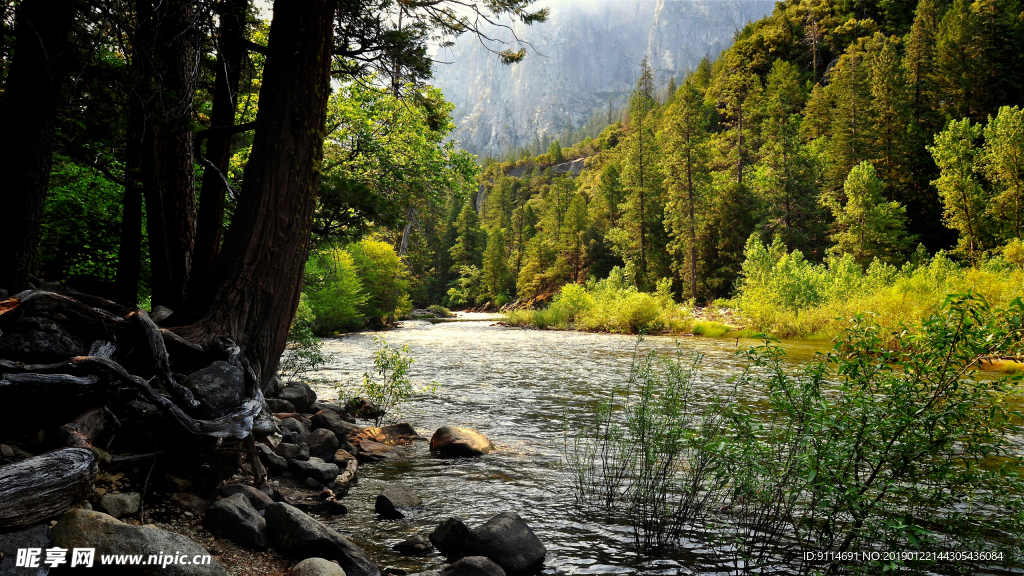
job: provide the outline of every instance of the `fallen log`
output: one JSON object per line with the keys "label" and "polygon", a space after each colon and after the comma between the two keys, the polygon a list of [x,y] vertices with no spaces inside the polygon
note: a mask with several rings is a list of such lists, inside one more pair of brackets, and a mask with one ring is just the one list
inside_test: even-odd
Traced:
{"label": "fallen log", "polygon": [[0,467],[0,531],[22,528],[38,524],[60,516],[90,492],[93,478],[97,472],[97,457],[93,451],[80,448],[63,448],[12,464]]}
{"label": "fallen log", "polygon": [[72,422],[61,427],[60,431],[64,436],[68,446],[84,448],[91,447],[96,438],[112,425],[117,425],[117,420],[107,407],[98,407],[86,411]]}

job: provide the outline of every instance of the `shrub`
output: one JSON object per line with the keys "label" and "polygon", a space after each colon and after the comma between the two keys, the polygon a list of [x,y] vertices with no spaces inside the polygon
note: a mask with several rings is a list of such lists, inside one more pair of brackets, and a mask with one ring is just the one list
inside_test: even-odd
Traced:
{"label": "shrub", "polygon": [[317,370],[330,360],[329,355],[324,353],[320,339],[315,335],[312,327],[315,323],[314,315],[303,293],[295,317],[289,330],[287,347],[282,357],[279,370],[283,373],[293,377],[300,373]]}
{"label": "shrub", "polygon": [[390,324],[398,317],[408,313],[412,308],[408,293],[409,289],[408,272],[404,263],[390,244],[372,239],[365,239],[350,245],[346,249],[351,256],[361,282],[366,298],[360,310],[371,324],[382,325]]}
{"label": "shrub", "polygon": [[[887,332],[865,315],[852,318],[830,353],[793,374],[783,350],[769,341],[743,352],[749,365],[730,395],[707,405],[692,401],[693,365],[677,358],[642,357],[634,366],[626,391],[613,393],[587,422],[567,423],[566,460],[572,470],[578,499],[630,517],[639,553],[647,553],[678,540],[677,525],[704,525],[707,543],[744,572],[774,571],[781,557],[790,556],[795,573],[879,573],[885,571],[975,573],[980,563],[936,563],[923,557],[965,550],[997,554],[999,568],[1019,567],[1024,536],[1024,470],[1017,442],[1023,426],[1009,397],[1024,379],[1019,373],[992,381],[976,377],[985,358],[1020,355],[1024,338],[1024,302],[1017,298],[1005,309],[994,309],[979,295],[948,296],[940,311],[912,327]],[[919,559],[904,557],[844,563],[834,560],[841,551],[912,550],[922,553]],[[826,554],[820,563],[790,552],[795,543],[802,550]],[[738,389],[756,396],[739,400]]]}
{"label": "shrub", "polygon": [[363,313],[366,299],[353,257],[343,248],[314,253],[306,264],[304,286],[304,297],[311,314],[310,328],[317,336],[327,336],[337,332],[360,327],[365,323],[366,318]]}

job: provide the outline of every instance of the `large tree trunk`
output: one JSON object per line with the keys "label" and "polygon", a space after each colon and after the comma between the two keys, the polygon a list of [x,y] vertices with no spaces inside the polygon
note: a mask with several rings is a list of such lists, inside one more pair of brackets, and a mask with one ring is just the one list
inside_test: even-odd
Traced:
{"label": "large tree trunk", "polygon": [[67,0],[44,2],[40,0],[25,0],[16,10],[16,38],[13,57],[0,111],[0,172],[4,180],[0,216],[0,287],[16,292],[28,287],[28,276],[32,270],[52,160],[55,122],[63,77],[62,63],[67,59],[68,39],[74,20],[74,2]]}
{"label": "large tree trunk", "polygon": [[[132,65],[134,70],[135,82],[128,90],[128,110],[125,149],[125,188],[123,197],[121,230],[115,286],[118,300],[133,306],[138,299],[142,250],[143,187],[142,178],[143,136],[145,132],[146,119],[141,82],[146,82],[146,68],[138,57],[133,57]],[[145,30],[136,30],[136,42],[142,41],[139,37]]]}
{"label": "large tree trunk", "polygon": [[195,323],[179,331],[193,335],[223,335],[238,343],[251,366],[260,369],[262,382],[270,378],[276,369],[299,298],[304,265],[307,258],[320,168],[328,97],[335,1],[290,2],[279,0],[275,3],[257,121],[258,127],[244,176],[245,188],[217,260],[215,289],[197,295],[191,302]]}
{"label": "large tree trunk", "polygon": [[[211,127],[229,127],[235,124],[238,88],[246,51],[245,44],[245,19],[247,0],[231,0],[220,15],[220,24],[218,38],[218,54],[214,93],[211,116]],[[225,187],[219,176],[212,170],[206,169],[202,178],[193,265],[189,281],[189,292],[205,289],[220,246],[225,204]],[[231,153],[232,134],[225,131],[212,133],[207,140],[206,157],[221,173],[226,175]]]}
{"label": "large tree trunk", "polygon": [[154,97],[145,103],[149,108],[148,121],[143,139],[142,178],[145,198],[152,278],[152,303],[178,310],[183,301],[191,263],[195,234],[195,181],[193,155],[192,103],[194,92],[197,29],[194,19],[192,3],[186,0],[162,0],[153,9],[141,2],[138,7],[140,20],[150,17],[154,32],[152,53],[146,54],[136,48],[135,58],[146,58],[152,66]]}

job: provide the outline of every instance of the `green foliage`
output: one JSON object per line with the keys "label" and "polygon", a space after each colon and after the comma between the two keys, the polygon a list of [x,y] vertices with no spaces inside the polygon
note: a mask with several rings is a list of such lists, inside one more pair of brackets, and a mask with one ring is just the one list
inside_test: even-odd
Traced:
{"label": "green foliage", "polygon": [[557,164],[565,161],[565,157],[563,153],[561,145],[558,140],[554,140],[550,145],[547,153],[549,157],[551,162]]}
{"label": "green foliage", "polygon": [[845,204],[831,203],[830,207],[836,222],[836,233],[831,237],[835,244],[831,249],[832,254],[851,254],[858,265],[865,268],[873,261],[878,260],[890,264],[901,262],[910,242],[904,231],[905,208],[897,202],[884,202],[883,197],[883,184],[877,177],[873,166],[866,160],[851,170],[844,185]]}
{"label": "green foliage", "polygon": [[307,262],[305,270],[304,285],[304,301],[310,312],[309,327],[316,336],[328,336],[341,331],[362,327],[366,319],[364,312],[367,302],[367,297],[353,256],[346,249],[332,249],[313,253]]}
{"label": "green foliage", "polygon": [[361,283],[365,299],[361,308],[362,313],[372,325],[385,325],[393,323],[395,318],[406,314],[412,307],[408,293],[409,284],[407,268],[391,244],[374,239],[365,239],[350,245],[346,249],[350,255]]}
{"label": "green foliage", "polygon": [[[1005,305],[1021,295],[1021,288],[1024,284],[1024,272],[1011,265],[983,266],[979,268],[962,267],[942,253],[930,258],[921,246],[908,264],[899,269],[876,260],[865,269],[858,265],[850,254],[830,257],[824,264],[809,263],[798,250],[789,252],[779,240],[767,247],[753,236],[748,242],[742,277],[737,294],[731,303],[756,329],[783,337],[837,334],[846,320],[862,312],[874,314],[878,324],[890,330],[902,324],[913,324],[937,312],[946,294],[974,290],[996,305]],[[1014,249],[1009,249],[1007,259],[1018,258]]]}
{"label": "green foliage", "polygon": [[[692,382],[700,358],[637,356],[627,388],[613,392],[587,419],[567,422],[565,454],[580,502],[598,506],[600,515],[619,514],[632,520],[638,553],[646,554],[679,542],[680,526],[703,525],[700,537],[724,562],[735,562],[743,573],[777,569],[778,554],[796,544],[799,549],[828,553],[858,550],[908,550],[938,554],[967,549],[1001,554],[1000,567],[1019,566],[1024,535],[1024,478],[1016,439],[1021,432],[1020,416],[1008,399],[1023,377],[1013,374],[994,381],[976,375],[985,358],[1020,355],[1024,338],[1024,302],[1017,298],[1004,309],[993,308],[976,295],[954,295],[933,315],[913,326],[884,330],[862,315],[849,321],[829,354],[794,373],[781,348],[769,342],[743,352],[749,365],[731,394],[710,403],[695,402]],[[811,562],[799,555],[791,560],[798,574],[812,571],[872,574],[893,570],[972,574],[977,567],[974,563],[951,564],[904,557],[842,564],[838,559]],[[755,394],[756,402],[739,395]]]}
{"label": "green foliage", "polygon": [[304,372],[315,371],[330,361],[330,355],[323,351],[322,343],[315,333],[316,320],[314,312],[303,293],[295,316],[289,330],[287,348],[281,359],[279,370],[282,374],[286,374],[292,377]]}
{"label": "green foliage", "polygon": [[377,348],[374,354],[374,374],[364,373],[361,390],[366,399],[377,409],[376,414],[375,425],[379,427],[388,414],[411,397],[414,391],[413,386],[408,377],[408,371],[414,360],[408,356],[408,344],[399,349],[389,346],[383,337],[375,336],[374,341]]}
{"label": "green foliage", "polygon": [[972,264],[976,264],[990,246],[985,211],[986,193],[976,172],[976,160],[980,152],[975,142],[980,136],[983,128],[979,125],[972,125],[968,118],[950,123],[935,139],[935,145],[928,148],[941,172],[939,178],[932,183],[938,190],[944,206],[944,223],[959,232],[957,251],[969,259]]}

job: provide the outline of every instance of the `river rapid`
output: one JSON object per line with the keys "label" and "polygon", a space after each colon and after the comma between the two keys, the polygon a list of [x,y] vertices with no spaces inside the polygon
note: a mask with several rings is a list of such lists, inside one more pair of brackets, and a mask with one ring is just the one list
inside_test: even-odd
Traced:
{"label": "river rapid", "polygon": [[[632,530],[628,524],[582,513],[574,502],[571,477],[562,464],[564,418],[586,414],[611,390],[626,383],[637,340],[635,336],[517,329],[497,325],[494,316],[465,314],[450,322],[405,321],[396,329],[378,333],[364,332],[324,340],[324,350],[334,355],[328,366],[313,375],[319,397],[334,400],[340,387],[354,393],[364,373],[372,370],[373,337],[379,335],[395,346],[408,345],[413,364],[410,377],[418,386],[438,382],[436,394],[421,393],[402,406],[395,421],[410,422],[426,439],[439,427],[447,424],[473,428],[487,435],[498,449],[482,458],[453,460],[431,457],[425,441],[400,449],[383,462],[360,465],[358,483],[344,500],[350,513],[330,520],[332,527],[351,537],[382,565],[393,566],[412,572],[443,568],[445,560],[437,555],[420,558],[400,557],[390,547],[416,533],[425,536],[446,517],[457,517],[473,528],[500,511],[517,511],[533,528],[548,549],[544,574],[650,574],[729,573],[728,566],[716,566],[715,553],[696,542],[687,543],[677,559],[639,563],[632,551]],[[695,387],[706,399],[731,389],[730,378],[740,373],[745,365],[736,351],[757,342],[699,338],[645,337],[640,349],[704,355]],[[403,481],[423,498],[425,512],[404,520],[379,520],[373,511],[374,500],[385,486]],[[786,344],[790,362],[806,362],[826,346],[810,343]]]}

